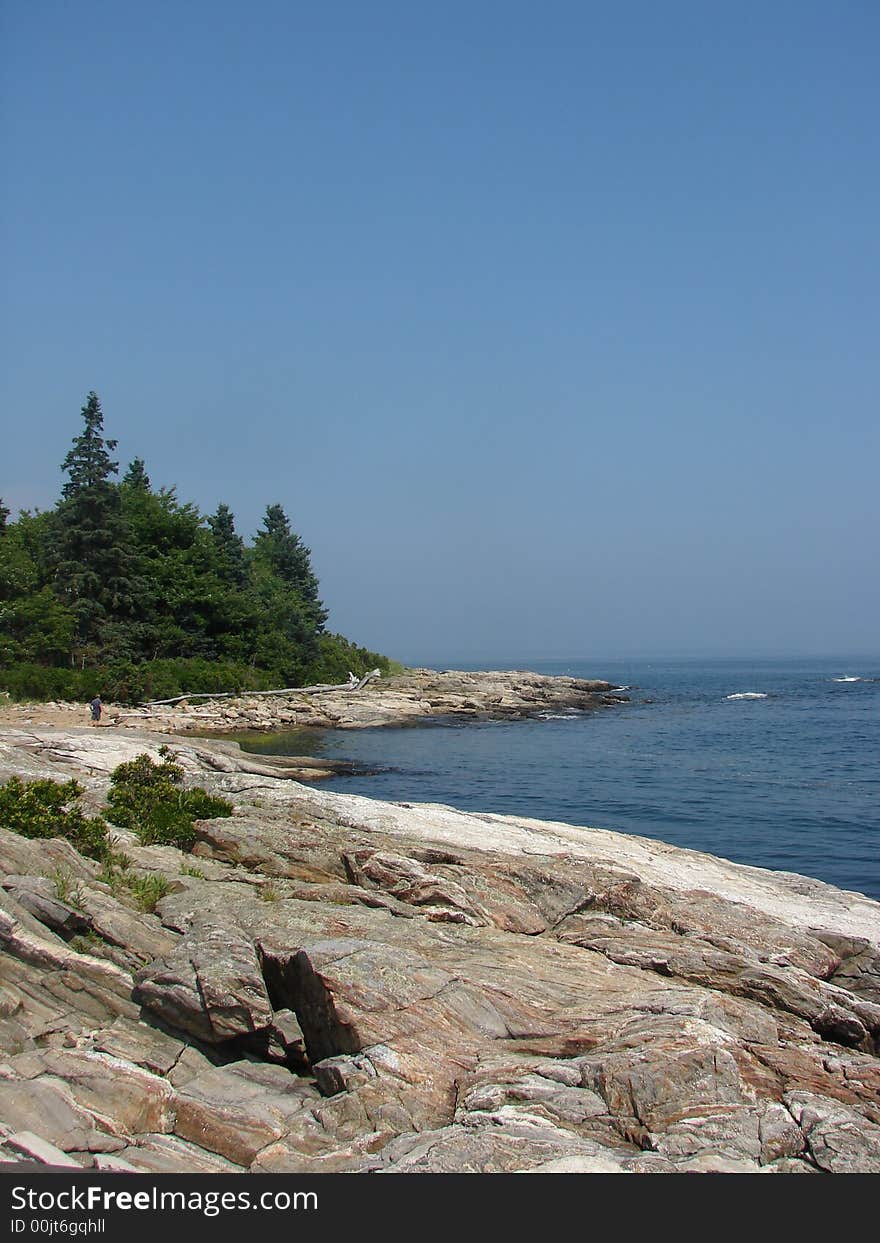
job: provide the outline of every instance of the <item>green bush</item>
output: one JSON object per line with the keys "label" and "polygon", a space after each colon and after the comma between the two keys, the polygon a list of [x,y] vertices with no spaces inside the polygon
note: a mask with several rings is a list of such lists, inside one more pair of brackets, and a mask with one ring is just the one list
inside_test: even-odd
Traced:
{"label": "green bush", "polygon": [[108,796],[107,817],[111,823],[133,831],[143,844],[173,845],[184,851],[190,850],[196,841],[192,820],[231,816],[234,808],[227,800],[211,795],[202,788],[186,790],[180,788],[183,778],[183,769],[174,762],[168,749],[163,747],[160,751],[162,762],[157,764],[145,753],[117,767],[111,775],[111,786]]}
{"label": "green bush", "polygon": [[336,683],[345,682],[350,671],[360,677],[378,667],[384,677],[404,672],[404,666],[381,655],[359,646],[340,635],[324,633],[318,639],[319,653],[315,660],[307,666],[302,684]]}
{"label": "green bush", "polygon": [[60,667],[54,668],[36,664],[23,663],[0,669],[0,689],[7,691],[14,700],[59,701],[89,702],[97,693],[105,694],[100,671],[93,669],[83,670]]}
{"label": "green bush", "polygon": [[[282,674],[235,661],[180,658],[143,662],[119,661],[90,668],[51,667],[32,663],[19,663],[0,669],[0,690],[6,690],[14,700],[89,702],[98,693],[108,703],[134,704],[192,694],[281,689],[288,681]],[[349,670],[359,676],[377,667],[385,677],[404,672],[403,666],[379,654],[360,647],[339,635],[325,634],[318,639],[318,655],[303,668],[295,684],[346,682]]]}
{"label": "green bush", "polygon": [[169,883],[166,877],[156,873],[133,876],[127,882],[128,887],[138,907],[141,911],[149,913],[154,911],[158,901],[168,893]]}
{"label": "green bush", "polygon": [[277,675],[238,662],[214,661],[193,658],[135,663],[126,661],[84,669],[51,667],[35,664],[20,664],[0,669],[0,690],[6,690],[14,700],[87,702],[99,693],[105,701],[122,704],[137,704],[155,699],[165,699],[187,694],[276,689],[280,684]]}
{"label": "green bush", "polygon": [[67,905],[82,910],[83,897],[81,888],[74,874],[68,868],[56,867],[51,877],[56,898]]}
{"label": "green bush", "polygon": [[133,667],[139,680],[136,689],[133,680],[127,697],[119,696],[118,702],[141,702],[157,699],[166,699],[185,694],[198,694],[242,690],[274,689],[277,683],[272,674],[244,663],[224,660],[215,661],[199,658],[182,658],[178,659],[160,659]]}
{"label": "green bush", "polygon": [[11,777],[0,789],[0,825],[31,839],[66,838],[81,854],[100,860],[106,859],[110,849],[107,826],[99,817],[87,817],[77,805],[84,791],[74,779],[60,784],[47,778],[24,783],[17,777]]}

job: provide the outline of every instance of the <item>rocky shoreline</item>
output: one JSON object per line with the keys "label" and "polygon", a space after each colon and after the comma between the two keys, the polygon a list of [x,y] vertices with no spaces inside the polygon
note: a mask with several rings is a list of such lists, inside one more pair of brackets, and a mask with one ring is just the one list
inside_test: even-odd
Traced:
{"label": "rocky shoreline", "polygon": [[[879,1172],[880,1157],[880,903],[807,878],[746,867],[646,839],[553,823],[375,800],[308,787],[222,743],[186,737],[172,744],[189,779],[234,802],[232,818],[199,822],[192,855],[118,835],[134,869],[164,878],[165,895],[150,914],[98,878],[99,867],[61,840],[33,842],[0,828],[0,1161],[22,1158],[93,1168],[145,1171],[308,1172]],[[30,728],[0,730],[0,776],[78,778],[93,812],[102,806],[112,768],[146,750],[155,756],[167,735],[128,730]]]}
{"label": "rocky shoreline", "polygon": [[[556,713],[588,711],[627,702],[619,688],[606,681],[541,675],[525,671],[459,672],[416,669],[399,676],[371,680],[360,688],[331,688],[309,692],[292,690],[274,695],[252,695],[204,700],[195,698],[177,704],[134,708],[107,704],[103,722],[110,726],[174,733],[213,733],[328,728],[349,729],[414,725],[440,720],[462,722],[535,718]],[[89,720],[86,705],[53,703],[49,704],[8,704],[0,708],[0,726],[51,725],[68,726]]]}

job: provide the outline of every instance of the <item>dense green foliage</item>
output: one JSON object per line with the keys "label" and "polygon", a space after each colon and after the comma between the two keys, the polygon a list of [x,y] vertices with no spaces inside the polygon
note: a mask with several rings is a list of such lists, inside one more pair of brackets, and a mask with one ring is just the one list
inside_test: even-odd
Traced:
{"label": "dense green foliage", "polygon": [[[105,814],[110,823],[133,831],[143,845],[162,844],[189,850],[196,841],[193,820],[232,816],[233,804],[200,788],[182,789],[183,769],[175,763],[169,749],[160,748],[161,763],[156,763],[145,753],[113,770]],[[125,860],[113,847],[107,824],[99,817],[86,817],[79,805],[84,789],[74,780],[61,783],[46,779],[25,782],[14,776],[0,787],[0,826],[32,839],[64,837],[82,854],[104,862],[112,872]]]}
{"label": "dense green foliage", "polygon": [[144,912],[151,912],[155,910],[157,903],[169,892],[169,881],[159,873],[151,873],[144,875],[137,875],[130,878],[127,886],[138,908]]}
{"label": "dense green foliage", "polygon": [[163,761],[157,764],[145,753],[117,767],[111,775],[111,786],[108,796],[107,817],[114,825],[132,830],[144,845],[173,845],[188,851],[196,841],[193,820],[231,816],[233,810],[232,805],[224,799],[210,795],[202,788],[182,789],[183,769],[174,762],[168,749],[163,747],[160,752]]}
{"label": "dense green foliage", "polygon": [[25,837],[39,839],[60,837],[68,840],[81,854],[97,859],[106,859],[110,852],[106,824],[98,817],[87,817],[78,805],[84,791],[75,780],[60,783],[47,779],[24,782],[13,776],[0,789],[0,825]]}
{"label": "dense green foliage", "polygon": [[[116,849],[106,821],[99,817],[87,817],[79,806],[84,790],[74,779],[63,783],[47,779],[25,782],[14,776],[0,787],[0,826],[32,839],[65,838],[82,854],[100,861],[104,865],[97,879],[109,885],[116,894],[126,894],[142,911],[152,911],[168,890],[168,881],[159,874],[134,872],[126,855]],[[143,844],[173,845],[187,852],[196,841],[193,820],[232,816],[234,807],[226,800],[209,794],[204,788],[182,789],[183,769],[174,762],[170,750],[161,747],[162,762],[157,764],[145,753],[117,767],[112,774],[106,814],[112,824],[132,830]],[[53,877],[57,899],[70,905],[78,905],[76,880],[68,870],[56,867]],[[183,869],[189,875],[202,876],[196,868]]]}
{"label": "dense green foliage", "polygon": [[0,501],[0,688],[18,698],[90,700],[97,692],[110,701],[131,702],[211,691],[270,689],[326,681],[344,681],[349,671],[359,675],[378,666],[385,674],[401,667],[324,630],[327,618],[309,553],[280,504],[268,505],[262,525],[250,548],[236,531],[233,512],[222,502],[213,515],[203,516],[195,505],[178,500],[174,487],[154,489],[142,459],[135,457],[119,482],[114,440],[103,436],[103,414],[97,394],[90,393],[81,412],[83,427],[61,465],[66,477],[59,502],[51,512],[23,512],[15,522]]}

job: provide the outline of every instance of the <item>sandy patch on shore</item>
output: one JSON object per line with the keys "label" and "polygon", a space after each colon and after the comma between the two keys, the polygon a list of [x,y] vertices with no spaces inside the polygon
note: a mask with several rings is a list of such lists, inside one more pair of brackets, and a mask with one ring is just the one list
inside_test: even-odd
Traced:
{"label": "sandy patch on shore", "polygon": [[[17,727],[24,725],[63,727],[90,724],[91,718],[88,704],[56,702],[40,703],[14,703],[0,696],[0,726]],[[105,704],[101,724],[95,728],[113,727],[114,718],[125,712],[125,708],[112,704]]]}

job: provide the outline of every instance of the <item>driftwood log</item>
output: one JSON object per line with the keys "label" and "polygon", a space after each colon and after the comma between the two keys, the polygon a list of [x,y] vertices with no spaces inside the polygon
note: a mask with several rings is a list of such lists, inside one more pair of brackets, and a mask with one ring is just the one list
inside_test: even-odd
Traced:
{"label": "driftwood log", "polygon": [[358,680],[352,676],[349,681],[339,684],[321,684],[305,687],[295,687],[264,691],[234,691],[192,694],[184,694],[168,699],[143,702],[140,706],[148,708],[162,706],[169,706],[186,701],[229,698],[265,696],[273,696],[297,694],[311,695],[343,691],[356,691],[362,689],[369,681],[381,677],[381,670],[373,669]]}

